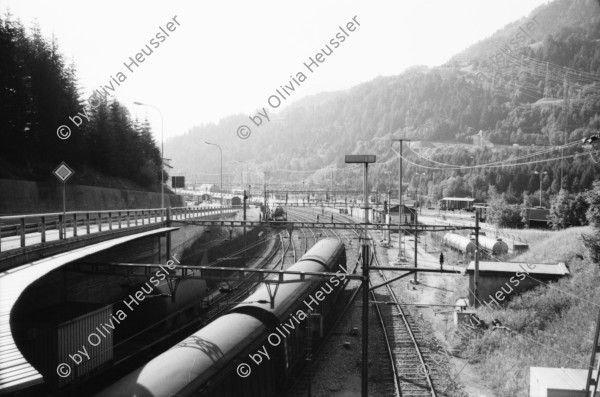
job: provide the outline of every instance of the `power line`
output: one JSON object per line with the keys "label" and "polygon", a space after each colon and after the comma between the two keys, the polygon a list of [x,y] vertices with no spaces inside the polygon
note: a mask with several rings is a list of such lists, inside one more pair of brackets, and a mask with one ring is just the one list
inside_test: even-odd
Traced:
{"label": "power line", "polygon": [[[513,158],[506,159],[484,164],[482,164],[471,166],[462,166],[440,162],[433,160],[421,155],[412,149],[410,150],[419,157],[437,164],[445,166],[445,168],[439,167],[430,167],[413,163],[418,166],[425,168],[434,169],[472,169],[488,167],[498,167],[531,164],[527,162],[523,163],[511,163],[516,161],[540,155],[545,154],[582,143],[579,141],[574,141],[565,145],[556,146],[551,149],[545,149],[542,151]],[[574,157],[572,156],[567,156],[549,159],[545,159],[532,162],[533,163],[557,160],[561,158],[565,158]],[[586,153],[579,153],[575,155],[582,155]]]}
{"label": "power line", "polygon": [[[578,153],[573,155],[563,156],[550,159],[539,160],[521,163],[508,164],[488,165],[466,166],[442,167],[432,167],[418,164],[410,160],[405,157],[402,158],[414,166],[422,168],[434,170],[456,170],[475,169],[488,167],[489,168],[496,168],[518,166],[534,164],[547,162],[554,161],[562,159],[573,158],[586,155],[586,153]],[[506,161],[512,161],[511,159]]]}
{"label": "power line", "polygon": [[[502,160],[497,161],[489,163],[477,165],[481,167],[505,163],[505,162],[521,160],[527,158],[549,153],[563,148],[568,146],[572,146],[581,142],[574,142],[567,145],[554,147],[551,149],[544,149],[537,152]],[[415,151],[409,147],[409,149],[419,157],[431,162],[441,165],[452,167],[459,167],[462,169],[469,166],[459,166],[452,164],[444,163],[433,160],[422,155]]]}

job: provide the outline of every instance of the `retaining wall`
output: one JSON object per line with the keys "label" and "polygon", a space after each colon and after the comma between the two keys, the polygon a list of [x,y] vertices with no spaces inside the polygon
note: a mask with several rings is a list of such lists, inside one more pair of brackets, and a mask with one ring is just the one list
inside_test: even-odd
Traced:
{"label": "retaining wall", "polygon": [[[160,208],[161,202],[161,194],[142,191],[119,189],[80,185],[71,185],[67,182],[65,187],[66,211],[115,210],[140,209],[151,208]],[[63,212],[63,187],[62,183],[0,179],[0,215],[53,212]],[[165,206],[178,207],[186,206],[183,197],[173,194],[165,194]]]}

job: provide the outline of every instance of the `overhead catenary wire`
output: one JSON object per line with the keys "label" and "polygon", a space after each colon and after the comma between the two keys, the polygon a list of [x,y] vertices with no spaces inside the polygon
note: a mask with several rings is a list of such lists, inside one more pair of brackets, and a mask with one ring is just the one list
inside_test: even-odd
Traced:
{"label": "overhead catenary wire", "polygon": [[[576,141],[563,145],[556,146],[549,149],[546,148],[537,152],[515,157],[512,157],[508,159],[500,160],[484,164],[480,164],[475,167],[483,167],[490,166],[498,164],[503,164],[510,161],[511,162],[521,160],[527,158],[533,157],[544,154],[550,153],[554,151],[559,150],[576,145],[580,144],[580,141]],[[409,146],[408,149],[412,152],[419,157],[431,162],[449,167],[458,167],[461,169],[474,167],[476,166],[457,166],[457,165],[440,162],[423,156],[414,150]]]}
{"label": "overhead catenary wire", "polygon": [[[469,169],[492,168],[510,167],[527,165],[541,163],[550,162],[562,159],[574,158],[580,156],[584,156],[588,153],[578,153],[572,155],[562,156],[549,159],[538,160],[521,163],[511,163],[491,165],[462,166],[442,167],[433,167],[420,164],[414,162],[405,157],[406,156],[401,156],[402,159],[415,166],[422,168],[434,170],[465,170]],[[514,160],[506,160],[511,162]]]}

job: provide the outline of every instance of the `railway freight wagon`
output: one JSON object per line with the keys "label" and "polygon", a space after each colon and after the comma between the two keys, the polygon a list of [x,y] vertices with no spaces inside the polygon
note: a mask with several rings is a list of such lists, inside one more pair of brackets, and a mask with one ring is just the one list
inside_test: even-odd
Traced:
{"label": "railway freight wagon", "polygon": [[[217,319],[98,394],[102,397],[125,396],[147,396],[160,397],[175,396],[248,397],[254,396],[267,397],[281,396],[296,376],[303,363],[307,344],[307,329],[311,330],[312,347],[317,347],[324,332],[332,326],[334,318],[333,308],[339,292],[345,284],[346,274],[346,257],[344,245],[336,239],[323,239],[313,246],[289,271],[319,272],[334,272],[338,274],[326,279],[306,275],[306,282],[280,283],[271,306],[269,289],[263,286],[227,314]],[[284,280],[298,279],[299,275],[285,275]]]}
{"label": "railway freight wagon", "polygon": [[448,211],[461,210],[472,211],[473,207],[474,199],[472,198],[445,197],[444,197],[438,203],[439,209],[442,210]]}
{"label": "railway freight wagon", "polygon": [[445,245],[471,257],[475,254],[475,245],[473,241],[468,237],[453,233],[448,233],[444,235],[443,240],[444,245]]}
{"label": "railway freight wagon", "polygon": [[484,250],[493,255],[498,256],[503,255],[508,253],[509,249],[508,245],[499,238],[495,238],[484,236],[479,236],[479,244]]}

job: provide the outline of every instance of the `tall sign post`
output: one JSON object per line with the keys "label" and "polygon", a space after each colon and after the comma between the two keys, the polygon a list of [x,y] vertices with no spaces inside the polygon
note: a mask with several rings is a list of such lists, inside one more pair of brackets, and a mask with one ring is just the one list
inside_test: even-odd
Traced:
{"label": "tall sign post", "polygon": [[[64,225],[66,213],[66,181],[75,173],[65,162],[61,162],[58,167],[54,169],[53,174],[62,182],[63,186],[63,213],[60,220],[59,238],[61,239],[67,236],[64,236],[65,230],[65,225]],[[76,230],[77,225],[73,226]]]}
{"label": "tall sign post", "polygon": [[362,314],[362,365],[361,388],[361,396],[365,397],[368,396],[368,338],[369,324],[368,320],[369,316],[369,274],[370,248],[368,242],[368,229],[369,219],[368,214],[369,208],[368,191],[369,193],[368,180],[368,164],[376,162],[376,155],[345,155],[345,163],[360,163],[364,164],[364,196],[363,200],[364,216],[364,235],[362,247],[362,285],[363,295],[362,299],[363,303]]}

